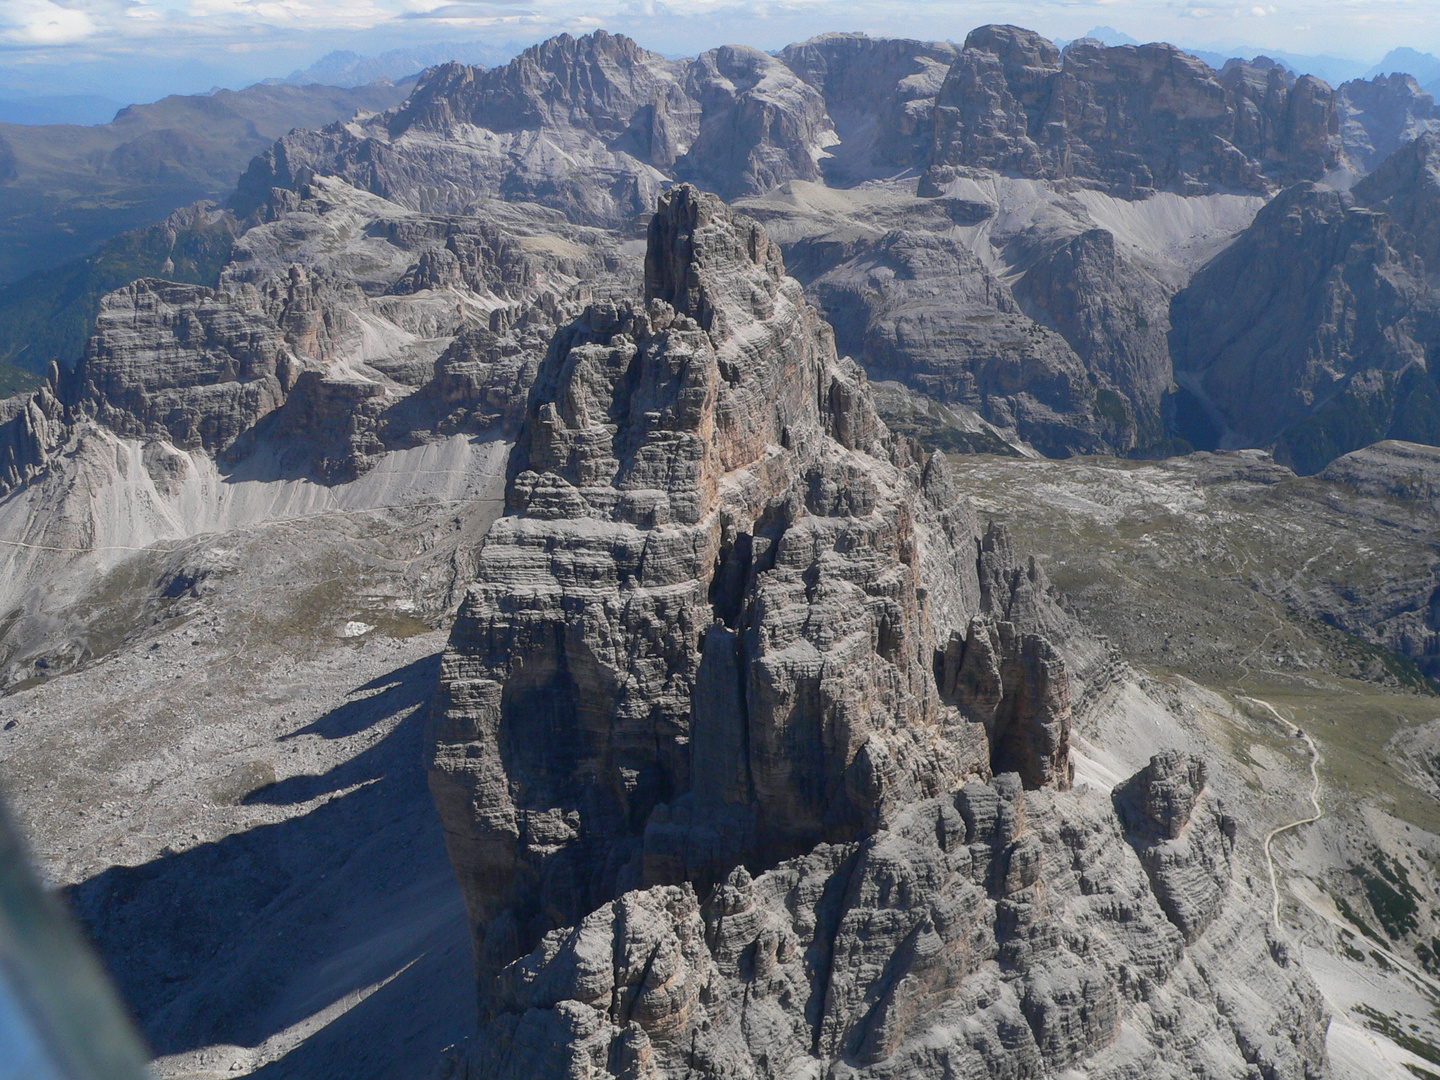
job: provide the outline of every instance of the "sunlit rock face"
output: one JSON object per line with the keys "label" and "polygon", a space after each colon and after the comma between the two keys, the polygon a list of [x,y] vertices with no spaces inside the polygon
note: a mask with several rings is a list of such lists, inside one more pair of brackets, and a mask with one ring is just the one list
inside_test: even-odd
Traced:
{"label": "sunlit rock face", "polygon": [[[432,784],[467,895],[483,965],[490,969],[631,886],[689,880],[704,890],[742,860],[758,866],[872,829],[886,808],[938,793],[991,768],[985,721],[944,700],[937,684],[938,649],[982,607],[974,513],[947,485],[942,464],[889,435],[875,416],[862,372],[836,355],[830,330],[805,302],[764,231],[712,197],[684,185],[666,195],[649,229],[645,303],[595,306],[558,333],[539,374],[509,470],[508,514],[490,530],[447,651],[433,742]],[[1014,698],[1006,721],[1022,727],[1046,708],[1059,728],[1067,677],[1057,657],[1050,668],[1050,698]],[[1044,781],[1066,778],[1063,739],[1056,736]]]}
{"label": "sunlit rock face", "polygon": [[1072,181],[1134,199],[1162,189],[1189,195],[1221,190],[1271,191],[1281,182],[1319,178],[1342,159],[1340,117],[1333,90],[1309,75],[1296,80],[1279,66],[1263,69],[1237,63],[1218,73],[1170,44],[1107,47],[1084,38],[1062,52],[1044,36],[1014,26],[986,26],[972,31],[936,99],[934,157],[921,189],[937,191],[966,170],[987,169],[1034,178]]}

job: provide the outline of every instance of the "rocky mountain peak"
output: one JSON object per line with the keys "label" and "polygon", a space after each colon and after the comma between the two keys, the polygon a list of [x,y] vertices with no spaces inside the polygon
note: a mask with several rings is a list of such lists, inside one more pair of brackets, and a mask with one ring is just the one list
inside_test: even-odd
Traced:
{"label": "rocky mountain peak", "polygon": [[935,149],[921,191],[938,194],[968,169],[993,169],[1034,178],[1074,181],[1132,199],[1158,189],[1190,194],[1229,189],[1265,191],[1288,179],[1317,179],[1339,162],[1342,152],[1339,115],[1334,93],[1324,83],[1307,76],[1290,85],[1279,68],[1262,71],[1239,65],[1220,76],[1200,60],[1166,44],[1108,46],[1082,39],[1061,52],[1043,36],[1012,26],[988,26],[972,31],[936,100]]}
{"label": "rocky mountain peak", "polygon": [[1051,40],[1034,31],[1012,25],[991,24],[974,29],[967,35],[964,46],[965,50],[989,53],[998,57],[1008,76],[1028,69],[1032,71],[1057,71],[1060,66],[1061,52]]}
{"label": "rocky mountain peak", "polygon": [[1430,131],[1422,134],[1392,154],[1373,173],[1362,180],[1354,189],[1355,199],[1367,206],[1385,212],[1403,232],[1406,239],[1403,244],[1423,259],[1425,272],[1434,280],[1440,280],[1440,131]]}
{"label": "rocky mountain peak", "polygon": [[1281,192],[1257,214],[1251,226],[1182,290],[1172,303],[1172,350],[1177,376],[1200,393],[1216,427],[1228,430],[1230,440],[1251,445],[1276,443],[1275,458],[1303,473],[1316,472],[1339,455],[1384,438],[1430,440],[1434,430],[1428,414],[1440,321],[1440,296],[1432,278],[1440,252],[1440,189],[1435,182],[1438,137],[1428,134],[1396,152],[1381,168],[1347,194],[1322,184],[1299,183]]}
{"label": "rocky mountain peak", "polygon": [[541,127],[578,127],[612,138],[626,131],[638,110],[666,99],[667,89],[679,94],[674,65],[626,37],[599,30],[579,38],[564,33],[529,48],[502,67],[483,70],[452,62],[430,70],[404,107],[395,112],[389,124],[392,137],[414,126],[443,130],[458,121],[505,133]]}
{"label": "rocky mountain peak", "polygon": [[744,311],[751,319],[764,320],[774,315],[774,301],[785,275],[783,256],[756,221],[734,215],[718,196],[703,193],[690,184],[681,184],[664,193],[649,228],[645,269],[646,300],[659,300],[671,306],[677,314],[694,319],[713,336],[726,337],[726,329],[714,327],[715,313],[720,309]]}
{"label": "rocky mountain peak", "polygon": [[1356,167],[1365,172],[1371,172],[1399,148],[1428,132],[1440,131],[1440,113],[1431,94],[1423,90],[1413,76],[1401,72],[1346,82],[1337,89],[1342,112],[1342,131],[1348,156]]}
{"label": "rocky mountain peak", "polygon": [[[630,887],[691,882],[703,893],[740,863],[762,869],[820,843],[863,835],[894,809],[1007,763],[1021,744],[1041,749],[1025,752],[1028,785],[1067,784],[1068,674],[1033,617],[1046,595],[998,626],[1019,644],[1004,670],[1003,723],[942,698],[936,649],[949,633],[935,618],[961,626],[979,611],[981,560],[976,520],[938,462],[890,435],[876,417],[863,373],[835,352],[832,333],[807,303],[762,227],[684,184],[663,195],[649,229],[645,301],[595,305],[557,334],[537,378],[509,470],[508,511],[487,536],[445,657],[433,736],[431,783],[468,902],[483,970],[494,971],[555,927],[572,922]],[[1034,587],[1006,545],[984,564],[1011,593]]]}

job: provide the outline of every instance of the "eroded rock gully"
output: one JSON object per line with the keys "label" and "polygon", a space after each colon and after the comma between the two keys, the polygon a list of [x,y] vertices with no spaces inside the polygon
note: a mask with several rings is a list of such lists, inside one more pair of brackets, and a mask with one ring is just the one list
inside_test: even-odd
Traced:
{"label": "eroded rock gully", "polygon": [[[891,435],[875,416],[863,373],[836,348],[762,228],[686,184],[665,193],[649,228],[644,302],[595,304],[557,333],[537,376],[508,472],[507,514],[491,526],[445,653],[430,740],[431,785],[469,911],[481,984],[482,1032],[448,1062],[453,1074],[483,1077],[874,1075],[1036,1076],[1083,1061],[1094,1075],[1191,1075],[1196,1062],[1219,1076],[1255,1063],[1267,1076],[1300,1078],[1324,1060],[1319,994],[1231,895],[1230,837],[1189,810],[1205,800],[1202,770],[1188,800],[1142,799],[1142,820],[1179,815],[1178,836],[1161,840],[1122,819],[1094,788],[1070,789],[1071,673],[1062,652],[1089,657],[1036,564],[1020,565],[1006,530],[980,528],[940,460]],[[1200,883],[1193,906],[1166,893]]]}

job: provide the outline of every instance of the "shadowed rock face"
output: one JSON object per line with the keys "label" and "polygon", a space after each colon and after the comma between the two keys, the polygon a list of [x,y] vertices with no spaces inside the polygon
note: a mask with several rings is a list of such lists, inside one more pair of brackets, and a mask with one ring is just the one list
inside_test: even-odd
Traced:
{"label": "shadowed rock face", "polygon": [[972,31],[936,100],[934,157],[922,187],[937,192],[966,169],[983,168],[1035,178],[1071,180],[1133,199],[1159,189],[1191,194],[1228,189],[1267,191],[1280,179],[1316,179],[1339,161],[1341,149],[1339,118],[1332,90],[1308,75],[1292,83],[1278,66],[1264,71],[1240,64],[1219,75],[1201,61],[1165,44],[1107,47],[1085,39],[1062,52],[1037,33],[1010,26],[988,26]]}
{"label": "shadowed rock face", "polygon": [[5,401],[5,411],[0,413],[0,492],[12,490],[26,483],[46,469],[52,456],[61,448],[68,436],[64,406],[57,394],[60,372],[52,365],[50,376],[45,384],[34,395],[13,397]]}
{"label": "shadowed rock face", "polygon": [[1114,791],[1114,802],[1127,828],[1127,836],[1140,858],[1162,907],[1188,943],[1193,943],[1216,916],[1230,884],[1230,861],[1237,825],[1206,792],[1207,770],[1204,761],[1177,750],[1153,756],[1148,766]]}
{"label": "shadowed rock face", "polygon": [[[1054,456],[1128,449],[1136,442],[1134,420],[1123,404],[1117,421],[1096,415],[1096,390],[1084,364],[1061,334],[1026,317],[1010,288],[986,268],[969,248],[946,235],[896,229],[811,282],[808,289],[833,322],[840,348],[864,359],[873,378],[901,380],[933,398],[970,406],[1001,427],[1013,428],[1041,451]],[[1103,390],[1120,401],[1106,378]]]}
{"label": "shadowed rock face", "polygon": [[858,34],[828,34],[782,49],[778,58],[822,95],[839,143],[828,148],[829,156],[819,164],[828,183],[842,186],[927,166],[933,140],[933,101],[959,50],[949,43],[873,38]]}
{"label": "shadowed rock face", "polygon": [[1172,303],[1172,351],[1178,380],[1201,393],[1236,445],[1276,445],[1276,458],[1304,473],[1316,472],[1335,457],[1387,437],[1434,443],[1440,435],[1440,397],[1433,376],[1440,359],[1440,295],[1432,284],[1430,256],[1440,255],[1440,169],[1436,168],[1438,136],[1427,135],[1399,151],[1350,195],[1309,183],[1287,189],[1261,211],[1243,235],[1195,277]]}
{"label": "shadowed rock face", "polygon": [[1399,230],[1398,246],[1423,260],[1423,271],[1433,285],[1440,280],[1440,130],[1421,135],[1392,154],[1369,176],[1356,185],[1354,192],[1357,202],[1386,214]]}
{"label": "shadowed rock face", "polygon": [[698,104],[700,117],[697,134],[684,158],[676,162],[675,174],[729,197],[766,191],[791,179],[820,181],[819,160],[823,146],[835,141],[832,124],[820,95],[777,58],[747,46],[727,46],[701,54],[688,68],[686,90]]}
{"label": "shadowed rock face", "polygon": [[[860,369],[836,358],[830,330],[807,305],[762,228],[684,185],[665,196],[649,229],[645,304],[597,305],[559,332],[534,384],[524,429],[510,459],[507,513],[488,534],[444,661],[434,732],[432,785],[471,910],[482,971],[495,971],[553,927],[573,922],[629,887],[690,881],[704,890],[742,859],[757,866],[866,831],[887,809],[988,773],[993,754],[980,716],[971,723],[937,691],[935,650],[982,605],[975,522],[967,503],[948,487],[939,458],[927,461],[878,423]],[[1063,663],[1027,638],[1006,713],[1007,731],[1044,727],[1049,771],[1031,769],[1034,782],[1069,780],[1062,735],[1069,686]]]}
{"label": "shadowed rock face", "polygon": [[1397,150],[1426,133],[1440,131],[1440,112],[1432,96],[1421,88],[1412,76],[1398,72],[1365,80],[1355,80],[1341,84],[1337,91],[1342,119],[1342,136],[1347,154],[1355,166],[1363,172],[1371,172]]}

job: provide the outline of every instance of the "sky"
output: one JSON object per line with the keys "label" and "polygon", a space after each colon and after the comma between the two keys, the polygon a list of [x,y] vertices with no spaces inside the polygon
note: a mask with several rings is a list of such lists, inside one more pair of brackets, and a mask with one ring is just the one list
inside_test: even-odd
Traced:
{"label": "sky", "polygon": [[583,33],[600,27],[628,34],[649,48],[676,57],[726,43],[746,43],[770,50],[830,29],[962,41],[969,29],[988,22],[1013,22],[1056,38],[1071,39],[1102,23],[1143,41],[1166,40],[1186,47],[1325,54],[1373,62],[1398,44],[1440,54],[1440,3],[1435,0],[1274,0],[1255,4],[1197,0],[1030,0],[980,4],[967,0],[782,0],[772,3],[741,0],[343,0],[0,0],[0,93],[90,93],[128,101],[149,100],[168,92],[201,92],[216,86],[238,87],[305,67],[334,48],[366,55],[442,41],[484,42],[497,61],[557,32]]}

